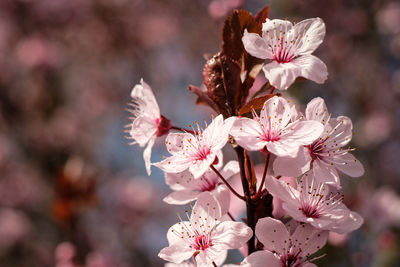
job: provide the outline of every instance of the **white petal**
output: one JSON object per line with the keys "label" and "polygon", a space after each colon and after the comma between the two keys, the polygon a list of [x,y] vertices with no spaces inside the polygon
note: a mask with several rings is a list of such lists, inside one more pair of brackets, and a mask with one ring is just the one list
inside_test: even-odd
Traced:
{"label": "white petal", "polygon": [[138,117],[132,122],[130,131],[129,132],[130,136],[142,147],[156,134],[157,130],[157,125],[153,119],[149,117],[145,116],[141,116],[139,117]]}
{"label": "white petal", "polygon": [[275,178],[269,175],[267,175],[265,183],[266,188],[273,196],[278,198],[294,206],[298,206],[299,192],[286,183],[282,181],[282,182]]}
{"label": "white petal", "polygon": [[285,98],[274,96],[266,101],[260,113],[260,119],[264,127],[271,125],[272,130],[277,132],[283,128],[288,124],[291,119],[292,115],[292,109],[288,102]]}
{"label": "white petal", "polygon": [[341,188],[340,183],[340,179],[338,174],[334,167],[323,163],[322,161],[317,159],[312,162],[312,169],[314,176],[316,180],[322,183],[325,183],[336,187],[337,188]]}
{"label": "white petal", "polygon": [[221,186],[217,186],[217,188],[212,191],[213,196],[214,195],[218,202],[220,206],[221,210],[221,214],[224,215],[229,211],[230,201],[230,192],[226,187],[225,185],[219,185]]}
{"label": "white petal", "polygon": [[303,147],[300,147],[297,154],[295,158],[287,157],[278,157],[274,160],[273,165],[274,174],[284,176],[297,177],[303,174],[310,169],[311,158],[307,148]]}
{"label": "white petal", "polygon": [[166,138],[165,142],[168,152],[174,155],[177,154],[181,154],[181,153],[183,149],[183,145],[186,143],[188,139],[192,140],[192,142],[197,142],[197,140],[192,134],[186,133],[169,133]]}
{"label": "white petal", "polygon": [[301,145],[300,145],[295,142],[288,141],[284,140],[278,140],[280,141],[268,142],[266,146],[268,151],[275,155],[279,157],[294,157],[296,156]]}
{"label": "white petal", "polygon": [[160,117],[160,113],[158,105],[151,88],[142,78],[141,80],[141,84],[139,84],[135,85],[131,92],[131,97],[135,99],[139,99],[146,103],[146,111],[149,112],[156,118]]}
{"label": "white petal", "polygon": [[268,45],[265,39],[255,33],[248,33],[247,29],[245,29],[244,34],[242,38],[242,40],[245,50],[251,55],[258,58],[265,59],[269,58],[269,59],[273,58],[273,55],[271,49]]}
{"label": "white petal", "polygon": [[203,223],[204,222],[204,218],[208,218],[208,222],[212,222],[216,219],[218,220],[223,215],[221,212],[221,208],[217,200],[214,195],[213,195],[209,192],[206,191],[199,195],[196,203],[193,208],[190,220],[192,222],[199,222]]}
{"label": "white petal", "polygon": [[307,257],[316,252],[320,249],[326,244],[329,232],[327,231],[323,231],[316,229],[310,225],[306,224],[299,224],[296,229],[292,236],[292,240],[296,240],[297,244],[301,244],[302,253]]}
{"label": "white petal", "polygon": [[307,104],[307,105],[305,113],[306,115],[307,120],[315,120],[323,124],[323,125],[327,124],[330,116],[324,101],[321,97],[317,97],[313,99]]}
{"label": "white petal", "polygon": [[330,125],[333,130],[334,131],[329,133],[331,136],[330,140],[329,138],[326,143],[332,146],[332,148],[337,149],[337,147],[342,147],[346,145],[351,141],[353,133],[353,131],[352,133],[353,127],[351,119],[345,116],[340,116],[336,118],[332,118],[330,121]]}
{"label": "white petal", "polygon": [[293,60],[293,64],[297,65],[300,70],[300,74],[298,75],[313,81],[319,84],[320,84],[324,83],[328,76],[328,73],[326,65],[318,58],[312,55],[303,55]]}
{"label": "white petal", "polygon": [[285,226],[281,221],[268,217],[258,220],[255,231],[258,240],[263,244],[265,249],[272,251],[276,251],[279,255],[280,254],[284,253],[286,245],[285,242],[291,237]]}
{"label": "white petal", "polygon": [[179,190],[190,189],[194,189],[198,183],[194,178],[192,174],[187,170],[184,171],[179,173],[165,173],[165,180],[167,185],[169,185],[171,189],[175,191]]}
{"label": "white petal", "polygon": [[280,39],[282,30],[284,32],[289,32],[292,28],[293,26],[291,22],[287,20],[273,19],[274,20],[266,19],[262,26],[263,35],[272,36],[276,39]]}
{"label": "white petal", "polygon": [[190,163],[189,170],[195,179],[197,179],[201,177],[210,167],[215,160],[216,156],[215,154],[211,153],[206,158],[202,160],[198,160],[195,162],[191,164]]}
{"label": "white petal", "polygon": [[153,165],[159,168],[165,172],[174,173],[178,173],[183,171],[189,167],[190,165],[191,167],[191,161],[185,158],[178,155],[177,156],[173,155],[173,156],[167,158],[159,162],[153,163]]}
{"label": "white petal", "polygon": [[310,54],[316,50],[323,41],[326,31],[324,22],[319,18],[314,18],[310,19],[306,19],[294,25],[293,29],[294,29],[296,35],[300,35],[304,37],[301,38],[301,43],[299,44],[297,53],[302,54]]}
{"label": "white petal", "polygon": [[251,229],[246,224],[239,222],[228,221],[224,221],[217,225],[212,235],[212,239],[216,240],[215,246],[217,246],[223,249],[234,249],[239,248],[245,244],[251,237],[253,233]]}
{"label": "white petal", "polygon": [[287,142],[294,143],[299,146],[302,145],[308,145],[315,141],[322,133],[325,127],[320,123],[316,121],[297,121],[292,123],[291,123],[282,131],[281,136],[281,140]]}
{"label": "white petal", "polygon": [[199,193],[194,191],[182,190],[180,191],[178,191],[170,193],[168,196],[163,199],[163,201],[169,204],[180,205],[186,204],[196,199]]}
{"label": "white petal", "polygon": [[167,261],[169,261],[177,264],[182,263],[182,262],[191,258],[195,251],[196,250],[192,249],[187,245],[187,246],[172,245],[170,246],[162,249],[158,255],[161,258]]}
{"label": "white petal", "polygon": [[151,173],[151,154],[152,148],[156,139],[156,136],[153,136],[149,141],[146,148],[145,149],[143,153],[144,160],[147,173],[149,176]]}
{"label": "white petal", "polygon": [[271,85],[280,90],[285,90],[294,82],[297,77],[301,75],[302,71],[298,64],[292,62],[286,63],[278,63],[274,61],[265,65],[263,69],[265,76],[269,81]]}
{"label": "white petal", "polygon": [[257,251],[255,252],[254,252],[244,259],[240,265],[240,266],[247,267],[266,267],[264,266],[273,267],[279,267],[283,266],[279,259],[272,253],[268,251]]}
{"label": "white petal", "polygon": [[233,161],[229,161],[220,172],[223,177],[227,180],[234,175],[238,173],[239,173],[240,169],[239,164],[237,161],[231,160]]}
{"label": "white petal", "polygon": [[258,139],[262,132],[260,125],[254,120],[247,118],[238,118],[232,128],[230,133],[235,139],[238,144],[246,149],[250,151],[255,151],[263,149],[266,143]]}
{"label": "white petal", "polygon": [[344,155],[339,157],[338,161],[341,161],[335,164],[334,164],[337,169],[346,174],[352,177],[358,177],[363,175],[364,174],[364,170],[363,166],[352,154],[348,153]]}

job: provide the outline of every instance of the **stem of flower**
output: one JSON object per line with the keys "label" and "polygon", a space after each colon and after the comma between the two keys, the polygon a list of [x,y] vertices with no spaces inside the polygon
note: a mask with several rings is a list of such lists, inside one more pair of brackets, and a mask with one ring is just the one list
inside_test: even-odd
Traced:
{"label": "stem of flower", "polygon": [[270,154],[269,151],[266,157],[266,159],[263,175],[260,186],[259,187],[257,194],[259,196],[261,193],[262,189],[264,185],[265,180],[268,168],[270,158]]}
{"label": "stem of flower", "polygon": [[237,193],[225,179],[213,165],[210,166],[210,167],[218,176],[224,183],[229,189],[233,194],[244,201],[246,201],[245,197],[240,195],[241,194]]}
{"label": "stem of flower", "polygon": [[245,194],[247,213],[247,223],[249,227],[253,230],[253,236],[249,239],[248,244],[248,255],[255,251],[255,234],[254,236],[255,228],[255,203],[252,202],[248,181],[246,177],[244,162],[244,149],[239,146],[234,147],[234,148],[237,155],[240,169],[240,173],[243,189],[243,190]]}
{"label": "stem of flower", "polygon": [[192,130],[179,127],[173,126],[171,126],[171,129],[177,130],[183,132],[192,133],[190,134],[194,134],[196,133]]}
{"label": "stem of flower", "polygon": [[214,267],[217,267],[216,263],[213,261],[212,263]]}
{"label": "stem of flower", "polygon": [[230,218],[232,221],[236,221],[230,212],[227,212],[227,214]]}
{"label": "stem of flower", "polygon": [[274,91],[275,87],[273,85],[270,90],[269,94],[272,94]]}

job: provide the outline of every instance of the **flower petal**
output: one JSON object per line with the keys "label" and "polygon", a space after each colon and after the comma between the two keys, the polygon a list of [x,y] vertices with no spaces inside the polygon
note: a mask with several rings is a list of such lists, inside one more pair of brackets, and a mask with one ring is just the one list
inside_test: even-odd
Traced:
{"label": "flower petal", "polygon": [[319,122],[323,124],[323,125],[327,124],[330,116],[324,101],[321,97],[317,97],[313,99],[307,104],[307,105],[305,113],[307,120],[314,120]]}
{"label": "flower petal", "polygon": [[149,141],[146,148],[145,149],[143,153],[143,156],[147,173],[149,176],[151,173],[151,154],[152,148],[156,139],[156,136],[153,136]]}
{"label": "flower petal", "polygon": [[323,41],[326,32],[325,25],[322,19],[318,18],[310,18],[312,19],[307,19],[300,22],[294,25],[293,29],[296,35],[300,35],[302,37],[298,46],[298,54],[302,55],[306,54],[310,54],[316,50]]}
{"label": "flower petal", "polygon": [[268,251],[256,251],[251,254],[247,257],[241,262],[240,266],[247,267],[266,267],[264,266],[273,267],[280,267],[283,265],[280,261],[272,252]]}
{"label": "flower petal", "polygon": [[263,149],[265,145],[265,142],[261,141],[259,138],[262,132],[260,125],[255,120],[247,118],[240,118],[235,121],[230,133],[235,139],[238,144],[243,147],[250,151],[255,151]]}
{"label": "flower petal", "polygon": [[289,157],[278,157],[274,160],[273,165],[274,174],[284,176],[297,177],[303,174],[310,169],[311,157],[309,153],[307,148],[300,147],[298,151],[297,156],[293,158]]}
{"label": "flower petal", "polygon": [[246,51],[251,55],[258,58],[265,59],[272,59],[273,55],[271,49],[268,45],[266,41],[266,40],[256,33],[248,33],[247,29],[245,29],[242,39],[243,44]]}
{"label": "flower petal", "polygon": [[301,243],[302,253],[307,257],[316,252],[323,247],[326,243],[329,235],[329,231],[322,231],[315,228],[308,224],[299,224],[296,229],[292,236],[292,240],[296,240],[300,246]]}
{"label": "flower petal", "polygon": [[252,236],[253,232],[246,224],[239,222],[229,221],[225,221],[218,224],[213,232],[212,239],[218,241],[214,245],[222,249],[234,249],[239,248],[245,244]]}
{"label": "flower petal", "polygon": [[352,154],[348,153],[339,157],[338,161],[340,161],[341,162],[334,163],[335,167],[342,172],[352,177],[359,177],[363,175],[364,174],[364,170],[363,166]]}
{"label": "flower petal", "polygon": [[131,92],[131,97],[135,100],[143,101],[144,102],[146,106],[144,107],[146,108],[145,112],[151,113],[153,118],[159,118],[160,116],[160,111],[158,105],[151,88],[142,78],[141,80],[141,84],[139,84],[135,85]]}
{"label": "flower petal", "polygon": [[300,70],[300,74],[297,76],[301,76],[305,78],[313,81],[319,84],[321,84],[325,82],[325,81],[328,77],[328,73],[326,65],[318,58],[312,55],[303,55],[293,60],[293,64],[297,65]]}
{"label": "flower petal", "polygon": [[286,142],[295,143],[299,146],[302,145],[309,145],[319,137],[322,133],[324,129],[323,125],[316,121],[296,121],[289,124],[281,133],[281,140]]}
{"label": "flower petal", "polygon": [[297,207],[298,205],[298,200],[300,196],[299,192],[288,184],[277,179],[269,175],[267,175],[265,183],[266,188],[273,196],[278,198],[284,201],[285,202]]}
{"label": "flower petal", "polygon": [[229,161],[220,172],[223,177],[227,180],[234,175],[238,173],[239,173],[240,169],[239,164],[237,161],[233,160],[231,161]]}
{"label": "flower petal", "polygon": [[188,168],[191,164],[192,163],[191,161],[180,156],[176,156],[174,155],[172,156],[167,158],[159,162],[153,163],[153,165],[159,168],[165,172],[174,173],[178,173],[183,171]]}
{"label": "flower petal", "polygon": [[162,249],[158,255],[161,258],[167,261],[169,261],[177,264],[182,263],[182,262],[191,258],[195,252],[196,251],[188,246],[172,245],[170,246]]}
{"label": "flower petal", "polygon": [[281,221],[268,217],[258,220],[255,231],[258,240],[263,244],[265,249],[272,251],[276,251],[279,254],[284,254],[287,240],[291,237],[285,226]]}
{"label": "flower petal", "polygon": [[315,159],[312,163],[312,169],[315,179],[319,181],[320,182],[335,186],[337,188],[341,188],[340,183],[340,179],[338,174],[334,167],[323,162],[321,160]]}
{"label": "flower petal", "polygon": [[156,135],[157,129],[157,125],[155,122],[155,120],[149,117],[145,116],[141,116],[139,117],[138,117],[132,122],[130,131],[129,132],[130,136],[142,147],[147,143],[148,143],[151,138]]}
{"label": "flower petal", "polygon": [[275,61],[265,65],[263,69],[265,76],[269,81],[271,85],[280,90],[285,90],[294,82],[297,77],[301,75],[302,71],[298,64],[293,63],[295,62],[282,63],[278,63]]}
{"label": "flower petal", "polygon": [[167,197],[164,198],[163,201],[169,204],[180,205],[186,204],[196,199],[199,193],[194,191],[184,190],[180,190],[182,191],[178,191],[170,193]]}

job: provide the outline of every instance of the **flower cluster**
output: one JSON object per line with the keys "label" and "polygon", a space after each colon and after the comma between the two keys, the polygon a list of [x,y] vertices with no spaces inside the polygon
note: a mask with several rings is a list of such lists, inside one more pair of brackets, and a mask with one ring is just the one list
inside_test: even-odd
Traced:
{"label": "flower cluster", "polygon": [[[352,149],[346,148],[352,137],[352,124],[350,118],[343,116],[332,118],[322,98],[316,98],[309,102],[304,113],[296,109],[295,105],[280,94],[273,94],[274,89],[286,90],[300,76],[322,84],[327,79],[327,68],[321,60],[310,54],[322,43],[325,33],[325,25],[320,18],[308,19],[294,25],[288,21],[268,19],[263,11],[253,19],[253,27],[239,29],[242,51],[238,52],[227,49],[230,40],[224,40],[224,49],[206,64],[205,78],[215,77],[206,82],[207,92],[196,91],[200,99],[207,103],[219,113],[203,130],[197,122],[197,129],[187,129],[171,126],[169,120],[162,116],[149,86],[143,81],[132,90],[133,101],[131,112],[133,116],[128,133],[135,143],[143,146],[147,143],[144,156],[148,173],[152,164],[164,171],[166,182],[174,192],[164,198],[165,203],[179,205],[196,201],[190,214],[186,212],[187,218],[170,227],[167,236],[169,246],[161,250],[159,257],[170,262],[167,266],[217,266],[223,264],[228,250],[247,246],[248,252],[241,266],[301,266],[316,266],[309,257],[325,245],[329,231],[344,234],[358,229],[363,223],[362,216],[348,209],[344,203],[338,171],[353,177],[361,176],[364,171],[360,162],[350,153]],[[250,100],[247,93],[242,95],[238,102],[232,88],[238,86],[244,90],[251,81],[250,68],[239,73],[241,82],[237,86],[235,75],[235,64],[240,62],[249,68],[252,62],[260,62],[260,59],[270,59],[262,68],[271,88],[270,93]],[[155,138],[168,134],[165,140],[166,148],[171,155],[156,163],[150,163],[150,154]],[[236,221],[229,212],[230,196],[239,198],[247,209],[247,223]],[[265,168],[262,176],[256,177],[251,159],[247,151],[260,152],[265,158]],[[244,195],[238,194],[229,183],[228,178],[240,173]],[[229,143],[239,159],[224,164],[222,150]],[[295,183],[288,184],[282,176],[291,176]],[[225,94],[217,94],[223,86]],[[222,105],[220,99],[225,99],[226,107]],[[243,57],[236,57],[236,53],[241,53]],[[261,205],[266,209],[254,209]]]}

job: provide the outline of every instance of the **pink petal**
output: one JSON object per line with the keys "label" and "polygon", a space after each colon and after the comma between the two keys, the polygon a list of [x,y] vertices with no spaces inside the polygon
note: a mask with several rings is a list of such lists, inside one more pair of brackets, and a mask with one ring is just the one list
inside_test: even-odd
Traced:
{"label": "pink petal", "polygon": [[263,36],[266,36],[272,38],[280,39],[281,35],[281,31],[283,31],[287,32],[291,30],[293,26],[291,22],[287,20],[273,19],[274,20],[266,19],[262,26]]}
{"label": "pink petal", "polygon": [[148,143],[151,138],[156,134],[157,130],[157,126],[154,119],[151,118],[146,116],[142,116],[138,117],[132,122],[130,131],[129,133],[132,138],[142,147],[147,143]]}
{"label": "pink petal", "polygon": [[348,153],[338,158],[337,163],[334,164],[337,169],[346,174],[352,177],[358,177],[363,175],[364,174],[364,170],[363,166],[352,154]]}
{"label": "pink petal", "polygon": [[340,183],[340,179],[338,174],[334,167],[323,163],[321,160],[317,159],[313,161],[312,166],[312,170],[315,178],[320,182],[328,184],[336,187],[337,188],[341,188]]}
{"label": "pink petal", "polygon": [[224,215],[229,211],[230,201],[230,192],[226,187],[225,185],[219,185],[221,186],[217,186],[217,188],[212,191],[213,196],[214,195],[218,202],[220,206],[221,210],[221,214]]}
{"label": "pink petal", "polygon": [[[333,133],[331,134],[331,138],[332,140],[330,140],[332,145],[337,145],[340,147],[342,147],[346,145],[351,141],[353,133],[353,131],[352,133],[353,127],[351,119],[345,116],[340,116],[335,119],[331,119],[330,124],[333,129],[335,129]],[[333,144],[333,139],[335,141]],[[338,147],[333,147],[336,148]]]}
{"label": "pink petal", "polygon": [[265,249],[272,251],[276,251],[279,255],[280,254],[284,253],[286,245],[285,242],[291,237],[285,226],[281,221],[268,217],[258,220],[255,231],[257,239],[263,244]]}
{"label": "pink petal", "polygon": [[321,97],[317,97],[313,99],[307,104],[306,112],[305,110],[305,112],[307,120],[314,120],[319,122],[323,124],[323,125],[327,124],[330,116],[324,101]]}
{"label": "pink petal", "polygon": [[307,149],[303,147],[300,147],[297,154],[295,158],[287,157],[278,157],[274,160],[273,165],[274,174],[284,176],[297,177],[303,174],[310,169],[311,157]]}
{"label": "pink petal", "polygon": [[245,29],[244,34],[242,38],[242,40],[244,47],[249,54],[255,57],[263,59],[269,59],[273,58],[273,53],[272,55],[271,49],[268,45],[265,39],[259,36],[258,34],[254,33],[248,33],[247,29]]}
{"label": "pink petal", "polygon": [[285,182],[282,181],[282,182],[275,178],[269,175],[267,175],[265,183],[266,189],[275,197],[277,197],[285,202],[297,207],[298,205],[299,193],[297,190],[293,188]]}
{"label": "pink petal", "polygon": [[193,143],[196,139],[192,134],[186,133],[169,133],[166,138],[165,142],[168,152],[174,155],[176,154],[180,154],[182,151],[184,143],[188,143],[187,142],[188,139],[192,140]]}
{"label": "pink petal", "polygon": [[196,199],[199,193],[194,191],[184,190],[180,190],[182,191],[178,191],[170,193],[167,197],[164,198],[163,201],[169,204],[180,205],[186,204]]}
{"label": "pink petal", "polygon": [[182,172],[190,166],[192,162],[180,156],[176,156],[174,155],[172,156],[167,158],[159,162],[153,163],[153,165],[159,168],[165,172],[176,173]]}
{"label": "pink petal", "polygon": [[292,109],[287,100],[281,97],[274,96],[266,101],[260,113],[260,118],[264,126],[271,124],[271,128],[276,131],[278,131],[283,128],[288,124],[292,117]]}
{"label": "pink petal", "polygon": [[208,155],[206,159],[200,160],[195,161],[197,162],[192,162],[189,167],[189,170],[192,174],[195,179],[197,179],[203,175],[210,167],[215,160],[216,156],[216,155],[212,153]]}
{"label": "pink petal", "polygon": [[238,118],[232,128],[230,133],[235,139],[238,144],[243,147],[250,151],[257,151],[263,149],[265,145],[265,142],[261,141],[259,137],[263,131],[258,123],[254,120],[247,118]]}
{"label": "pink petal", "polygon": [[170,186],[171,189],[176,191],[186,189],[193,188],[192,184],[197,183],[194,179],[192,174],[187,170],[184,171],[179,173],[165,173],[165,178],[166,184]]}
{"label": "pink petal", "polygon": [[238,173],[239,173],[240,169],[239,164],[237,161],[231,160],[233,161],[229,161],[220,172],[223,177],[227,180],[234,175]]}
{"label": "pink petal", "polygon": [[190,248],[189,246],[172,245],[170,246],[162,249],[158,255],[161,258],[167,261],[169,261],[177,264],[182,263],[182,262],[191,258],[195,251],[195,250]]}
{"label": "pink petal", "polygon": [[319,137],[322,133],[325,127],[320,123],[316,121],[296,121],[291,123],[282,131],[281,138],[282,141],[294,143],[297,145],[309,145]]}
{"label": "pink petal", "polygon": [[301,76],[305,78],[313,81],[319,84],[320,84],[324,83],[328,76],[328,73],[326,65],[318,58],[312,55],[303,55],[293,60],[293,64],[297,65],[301,73],[297,76]]}
{"label": "pink petal", "polygon": [[213,239],[218,241],[214,244],[221,249],[234,249],[239,248],[245,244],[251,237],[253,233],[251,229],[245,223],[229,221],[225,221],[218,224],[215,228],[212,238]]}
{"label": "pink petal", "polygon": [[215,196],[213,195],[209,192],[204,192],[198,196],[198,199],[196,203],[193,208],[190,220],[192,222],[198,221],[200,222],[204,221],[204,218],[209,218],[206,220],[210,220],[210,221],[221,218],[223,214],[221,212],[221,208]]}
{"label": "pink petal", "polygon": [[279,157],[294,157],[296,156],[301,145],[295,142],[283,140],[281,138],[281,140],[273,142],[268,142],[266,145],[268,151],[275,155]]}
{"label": "pink petal", "polygon": [[132,90],[131,93],[131,97],[135,99],[139,99],[145,102],[146,104],[146,111],[152,114],[152,117],[156,118],[160,117],[160,113],[158,105],[151,88],[142,78],[141,80],[141,84],[137,84]]}
{"label": "pink petal", "polygon": [[326,243],[329,235],[329,231],[321,231],[316,229],[310,225],[306,224],[299,224],[296,229],[292,236],[292,240],[297,240],[297,243],[301,244],[302,252],[307,257],[316,252],[323,247]]}
{"label": "pink petal", "polygon": [[249,267],[266,267],[264,266],[273,267],[279,267],[283,266],[279,259],[270,252],[268,251],[256,251],[244,259],[240,265],[240,266]]}
{"label": "pink petal", "polygon": [[293,28],[296,34],[297,35],[302,34],[301,43],[300,42],[298,53],[302,55],[306,54],[310,54],[316,50],[323,41],[326,31],[324,22],[319,18],[314,18],[310,19],[307,19],[295,24]]}
{"label": "pink petal", "polygon": [[143,153],[143,156],[147,173],[149,176],[151,173],[151,154],[152,148],[156,139],[156,136],[153,136],[149,141],[146,148],[145,149]]}
{"label": "pink petal", "polygon": [[278,63],[275,61],[265,65],[263,69],[265,76],[269,81],[271,85],[280,90],[286,90],[295,80],[302,73],[301,69],[298,65],[293,62],[285,63]]}

